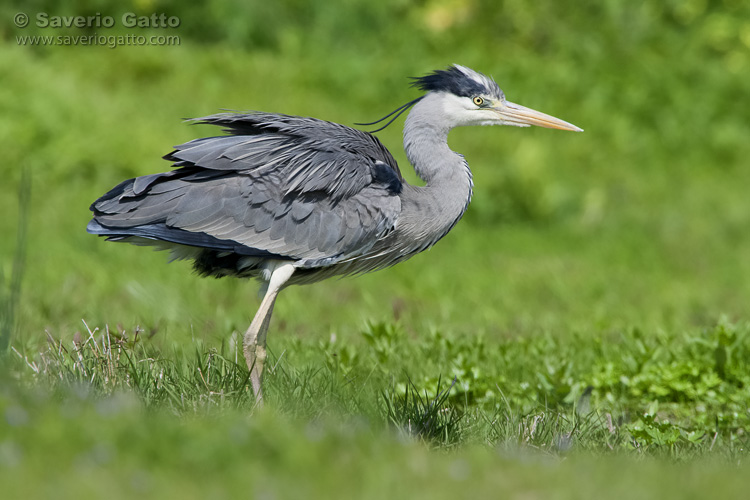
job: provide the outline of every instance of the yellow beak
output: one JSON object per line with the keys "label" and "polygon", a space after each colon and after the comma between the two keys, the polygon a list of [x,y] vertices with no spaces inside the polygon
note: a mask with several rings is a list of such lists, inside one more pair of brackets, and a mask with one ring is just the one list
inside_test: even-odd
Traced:
{"label": "yellow beak", "polygon": [[584,130],[576,126],[554,117],[514,103],[505,101],[507,102],[498,102],[491,109],[500,115],[501,119],[506,123],[510,125],[525,126],[533,125],[548,128],[580,132]]}

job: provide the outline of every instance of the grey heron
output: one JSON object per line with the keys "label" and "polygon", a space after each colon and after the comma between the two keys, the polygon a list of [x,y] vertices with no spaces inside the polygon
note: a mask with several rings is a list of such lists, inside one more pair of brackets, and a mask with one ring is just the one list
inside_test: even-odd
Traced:
{"label": "grey heron", "polygon": [[580,128],[556,118],[510,102],[493,79],[461,65],[454,65],[413,80],[413,86],[426,93],[373,123],[357,125],[374,125],[392,117],[385,127],[410,108],[404,127],[403,140],[406,156],[425,185],[411,186],[403,178],[392,155],[372,133],[317,119],[262,112],[222,113],[193,120],[198,123],[222,126],[228,135],[200,138],[178,146],[163,158],[173,162],[172,170],[123,181],[91,205],[93,215],[86,231],[109,239],[171,250],[174,259],[193,259],[195,271],[204,276],[257,277],[266,287],[259,308],[243,338],[243,349],[256,399],[262,402],[262,376],[266,353],[266,338],[274,304],[280,290],[288,285],[312,283],[331,277],[364,273],[391,266],[433,246],[459,221],[470,203],[473,187],[472,174],[464,157],[448,148],[447,135],[453,127],[477,125],[537,126],[581,132]]}

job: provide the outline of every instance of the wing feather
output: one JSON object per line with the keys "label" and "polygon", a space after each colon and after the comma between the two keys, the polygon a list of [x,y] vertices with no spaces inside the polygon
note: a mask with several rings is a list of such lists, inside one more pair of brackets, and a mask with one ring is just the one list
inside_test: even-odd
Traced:
{"label": "wing feather", "polygon": [[[348,127],[315,119],[265,113],[225,114],[199,118],[197,122],[224,126],[230,135],[197,139],[175,147],[165,158],[174,162],[175,170],[136,178],[120,184],[93,204],[95,233],[115,237],[133,235],[170,241],[189,241],[208,248],[235,248],[245,255],[271,255],[298,260],[308,266],[332,264],[367,252],[396,223],[401,207],[399,195],[403,180],[393,157],[374,136]],[[205,235],[190,238],[185,232]]]}

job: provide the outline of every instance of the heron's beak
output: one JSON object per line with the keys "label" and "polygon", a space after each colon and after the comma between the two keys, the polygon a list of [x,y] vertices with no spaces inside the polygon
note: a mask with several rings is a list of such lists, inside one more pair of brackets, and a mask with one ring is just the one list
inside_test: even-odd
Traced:
{"label": "heron's beak", "polygon": [[534,125],[549,128],[580,132],[584,130],[572,124],[551,116],[511,102],[502,102],[498,101],[491,109],[497,113],[505,123],[518,126],[527,126]]}

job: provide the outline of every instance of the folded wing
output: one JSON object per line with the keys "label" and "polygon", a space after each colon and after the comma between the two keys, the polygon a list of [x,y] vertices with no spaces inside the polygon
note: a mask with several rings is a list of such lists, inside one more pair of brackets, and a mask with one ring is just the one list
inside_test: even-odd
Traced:
{"label": "folded wing", "polygon": [[317,267],[364,254],[395,226],[401,208],[399,195],[403,180],[393,157],[373,135],[347,127],[315,119],[265,113],[233,114],[228,113],[201,118],[196,122],[222,125],[230,135],[198,139],[179,146],[164,158],[175,162],[173,171],[140,177],[123,182],[91,205],[94,216],[88,231],[115,239],[137,237],[232,252],[249,256],[295,259],[302,267]]}

